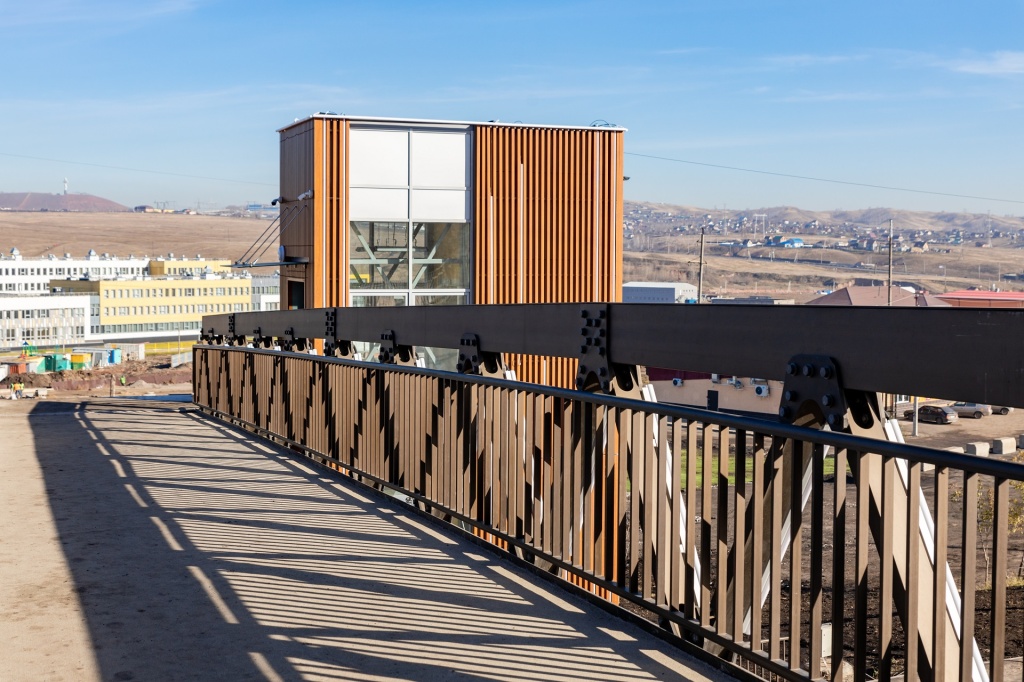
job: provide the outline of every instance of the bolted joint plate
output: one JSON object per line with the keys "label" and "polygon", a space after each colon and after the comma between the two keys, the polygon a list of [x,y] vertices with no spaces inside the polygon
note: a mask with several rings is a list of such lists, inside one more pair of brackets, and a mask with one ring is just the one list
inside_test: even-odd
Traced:
{"label": "bolted joint plate", "polygon": [[412,346],[397,344],[395,332],[389,329],[381,333],[381,340],[378,358],[378,361],[383,364],[390,364],[415,365],[415,354]]}
{"label": "bolted joint plate", "polygon": [[838,367],[834,359],[828,356],[818,355],[796,355],[787,363],[783,391],[779,411],[779,417],[783,422],[791,423],[809,411],[816,412],[824,424],[828,424],[832,429],[838,431],[846,427],[847,404],[840,378]]}
{"label": "bolted joint plate", "polygon": [[609,359],[608,348],[609,332],[608,325],[609,317],[607,304],[587,304],[580,307],[580,342],[579,365],[576,380],[576,389],[581,390],[599,390],[607,392],[611,390],[614,371]]}

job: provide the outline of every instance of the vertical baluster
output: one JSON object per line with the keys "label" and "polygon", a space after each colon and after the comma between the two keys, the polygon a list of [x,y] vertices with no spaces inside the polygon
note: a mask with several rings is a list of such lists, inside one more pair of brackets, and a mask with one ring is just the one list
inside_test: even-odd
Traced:
{"label": "vertical baluster", "polygon": [[659,495],[658,485],[657,460],[654,448],[654,426],[656,422],[656,416],[645,413],[645,430],[643,448],[645,474],[642,488],[644,493],[643,502],[644,512],[643,597],[656,601],[657,596],[652,590],[655,574],[655,563],[658,558],[657,551],[657,511]]}
{"label": "vertical baluster", "polygon": [[994,481],[994,501],[992,532],[992,601],[990,629],[992,639],[991,656],[991,682],[1003,682],[1004,673],[1006,614],[1006,569],[1008,538],[1008,513],[1010,488],[1008,480],[999,478]]}
{"label": "vertical baluster", "polygon": [[717,454],[718,458],[717,487],[717,507],[715,521],[717,533],[716,560],[717,573],[716,584],[715,623],[717,634],[727,634],[728,608],[728,566],[729,496],[730,488],[729,484],[730,440],[731,430],[727,427],[720,427]]}
{"label": "vertical baluster", "polygon": [[712,506],[712,488],[714,480],[714,436],[717,430],[717,425],[705,424],[703,428],[701,459],[702,468],[701,477],[700,536],[701,597],[700,624],[706,628],[710,627],[713,607],[711,601],[712,567],[712,535],[711,518],[713,513]]}
{"label": "vertical baluster", "polygon": [[823,530],[824,496],[824,447],[816,444],[811,448],[811,482],[812,488],[810,504],[810,563],[809,572],[810,604],[809,609],[810,621],[809,625],[808,672],[811,679],[821,679],[822,644],[823,572],[823,548],[825,540]]}
{"label": "vertical baluster", "polygon": [[763,651],[763,582],[762,578],[764,569],[764,519],[765,493],[767,485],[765,478],[765,435],[756,432],[753,441],[753,449],[752,494],[751,505],[753,512],[750,534],[751,542],[751,568],[749,579],[751,617],[750,622],[750,639],[752,651]]}
{"label": "vertical baluster", "polygon": [[870,533],[869,521],[870,517],[870,483],[869,472],[872,456],[866,453],[852,453],[857,467],[856,478],[857,503],[856,516],[855,616],[853,625],[855,635],[854,658],[854,680],[866,680],[868,651],[867,638],[868,582],[869,541]]}
{"label": "vertical baluster", "polygon": [[739,429],[735,434],[734,485],[733,537],[733,562],[732,566],[733,584],[733,598],[732,635],[734,642],[741,643],[745,641],[743,625],[744,615],[744,589],[746,582],[746,563],[745,549],[747,534],[746,528],[747,494],[747,480],[746,469],[748,460],[747,453],[747,435],[745,430]]}
{"label": "vertical baluster", "polygon": [[672,561],[670,572],[671,585],[670,604],[672,609],[679,610],[685,592],[683,585],[685,570],[684,552],[680,546],[683,520],[680,518],[683,513],[681,477],[681,459],[684,446],[682,422],[678,417],[673,420],[673,436],[671,440],[671,460],[672,464],[669,480],[671,491],[671,502],[669,512],[671,519],[668,549],[671,553]]}
{"label": "vertical baluster", "polygon": [[801,669],[802,595],[803,525],[802,496],[803,484],[803,474],[807,461],[807,443],[795,440],[792,444],[792,455],[790,465],[790,563],[790,611],[789,615],[790,627],[789,668],[794,671]]}
{"label": "vertical baluster", "polygon": [[844,609],[845,601],[846,526],[847,510],[846,500],[847,480],[846,471],[847,450],[843,448],[835,451],[835,459],[833,513],[832,594],[832,640],[831,671],[830,680],[838,680],[841,674],[844,655],[845,629],[844,625],[845,619]]}
{"label": "vertical baluster", "polygon": [[668,476],[670,435],[667,418],[663,416],[657,418],[658,430],[658,440],[654,460],[656,472],[657,490],[655,497],[657,501],[655,538],[657,562],[656,581],[657,587],[656,602],[663,607],[669,605],[671,560],[670,555],[671,539],[669,535],[671,527],[669,514],[672,500],[670,483]]}
{"label": "vertical baluster", "polygon": [[934,529],[933,614],[932,631],[932,648],[933,680],[945,680],[946,656],[946,629],[948,625],[948,615],[946,597],[946,573],[948,534],[949,471],[947,467],[935,466],[934,497],[935,522]]}
{"label": "vertical baluster", "polygon": [[961,588],[962,592],[960,630],[961,635],[959,672],[961,680],[971,680],[973,673],[973,654],[975,615],[975,591],[977,559],[978,505],[978,474],[965,470],[964,479],[962,538],[962,557]]}
{"label": "vertical baluster", "polygon": [[891,675],[893,651],[892,597],[893,593],[893,554],[894,548],[892,519],[894,508],[895,462],[891,457],[882,457],[882,495],[880,514],[883,519],[881,545],[879,552],[879,635],[880,639],[879,650],[879,679],[889,679]]}
{"label": "vertical baluster", "polygon": [[770,553],[770,569],[769,598],[770,602],[769,615],[769,656],[773,661],[781,658],[781,626],[782,538],[784,468],[784,441],[778,437],[773,437],[771,449],[771,503],[772,507],[771,520]]}
{"label": "vertical baluster", "polygon": [[906,537],[907,557],[905,575],[908,589],[904,590],[906,603],[905,634],[906,650],[904,679],[908,681],[918,678],[918,647],[919,635],[918,616],[919,600],[918,596],[919,588],[915,581],[920,575],[920,493],[921,463],[909,461],[908,468],[907,539]]}
{"label": "vertical baluster", "polygon": [[640,501],[642,496],[643,484],[643,455],[644,413],[631,409],[630,444],[631,457],[630,476],[631,487],[630,491],[629,574],[629,590],[636,595],[641,591],[639,571],[639,565],[641,560],[642,514]]}

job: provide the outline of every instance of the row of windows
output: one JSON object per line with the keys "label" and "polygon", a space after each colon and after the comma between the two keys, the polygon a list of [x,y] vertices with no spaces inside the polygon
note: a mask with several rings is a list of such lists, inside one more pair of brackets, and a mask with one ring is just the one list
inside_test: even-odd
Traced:
{"label": "row of windows", "polygon": [[237,303],[233,304],[203,304],[181,305],[139,306],[104,307],[103,316],[154,315],[185,314],[225,313],[230,312],[245,312],[250,310],[250,304]]}
{"label": "row of windows", "polygon": [[77,326],[72,328],[60,329],[48,328],[26,329],[20,329],[11,328],[3,330],[3,336],[6,341],[11,342],[32,341],[42,343],[58,343],[76,337],[81,339],[84,335],[84,326]]}
{"label": "row of windows", "polygon": [[4,285],[4,290],[13,292],[24,291],[49,291],[49,287],[48,282],[31,282],[25,283],[17,282],[15,283],[9,282]]}
{"label": "row of windows", "polygon": [[252,291],[254,295],[269,295],[273,294],[276,295],[280,293],[280,286],[252,286]]}
{"label": "row of windows", "polygon": [[197,321],[185,321],[181,322],[159,323],[125,324],[117,324],[94,326],[92,329],[93,333],[102,334],[127,333],[134,332],[174,331],[179,330],[197,330],[201,329],[201,322]]}
{"label": "row of windows", "polygon": [[251,290],[247,287],[187,287],[183,288],[160,288],[104,289],[103,298],[140,298],[163,297],[174,297],[217,296],[249,296]]}
{"label": "row of windows", "polygon": [[101,276],[134,275],[144,275],[146,268],[139,266],[123,267],[16,267],[0,268],[0,276],[42,276],[57,277],[91,275]]}
{"label": "row of windows", "polygon": [[85,312],[81,309],[75,308],[73,309],[40,309],[18,310],[6,310],[0,311],[0,319],[44,319],[52,317],[82,317]]}

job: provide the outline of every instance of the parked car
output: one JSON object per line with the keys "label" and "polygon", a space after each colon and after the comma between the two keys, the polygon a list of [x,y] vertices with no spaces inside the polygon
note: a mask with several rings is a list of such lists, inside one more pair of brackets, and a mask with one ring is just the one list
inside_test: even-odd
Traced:
{"label": "parked car", "polygon": [[1001,415],[1007,415],[1015,409],[1009,406],[997,406],[993,405],[992,407],[993,413],[997,413]]}
{"label": "parked car", "polygon": [[961,417],[970,417],[975,419],[979,419],[983,416],[987,416],[993,414],[993,409],[990,405],[968,402],[954,402],[951,406],[954,411]]}
{"label": "parked car", "polygon": [[[932,422],[938,424],[946,424],[958,422],[958,417],[957,412],[950,407],[942,406],[925,405],[918,408],[918,422]],[[904,419],[913,420],[914,413],[913,409],[904,411]]]}

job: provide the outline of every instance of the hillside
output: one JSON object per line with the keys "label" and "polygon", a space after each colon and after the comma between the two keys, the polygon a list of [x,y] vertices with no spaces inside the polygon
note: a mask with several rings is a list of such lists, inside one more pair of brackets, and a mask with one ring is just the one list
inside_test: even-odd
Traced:
{"label": "hillside", "polygon": [[[125,213],[69,213],[0,211],[0,253],[7,255],[14,246],[26,257],[44,256],[51,253],[58,256],[68,253],[83,258],[89,249],[118,256],[152,256],[169,254],[234,259],[239,258],[269,225],[268,220],[200,215]],[[276,259],[276,239],[262,260]]]}
{"label": "hillside", "polygon": [[61,212],[100,212],[105,213],[130,211],[131,209],[115,202],[88,194],[50,194],[26,192],[24,193],[0,193],[0,211]]}

